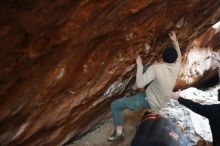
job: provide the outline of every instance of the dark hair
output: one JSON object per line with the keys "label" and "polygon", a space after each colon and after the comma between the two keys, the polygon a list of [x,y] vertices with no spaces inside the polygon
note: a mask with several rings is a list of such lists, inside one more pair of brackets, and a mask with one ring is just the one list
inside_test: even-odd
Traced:
{"label": "dark hair", "polygon": [[172,47],[170,47],[166,48],[163,52],[163,61],[167,63],[174,63],[176,60],[178,56],[176,49]]}

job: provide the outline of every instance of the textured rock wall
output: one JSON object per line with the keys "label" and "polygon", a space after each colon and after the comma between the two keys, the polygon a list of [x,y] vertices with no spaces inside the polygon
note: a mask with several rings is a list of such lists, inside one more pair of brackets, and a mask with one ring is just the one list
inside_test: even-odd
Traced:
{"label": "textured rock wall", "polygon": [[167,33],[174,28],[177,32],[182,52],[186,51],[185,46],[192,40],[220,19],[220,0],[214,0],[193,1],[189,0],[166,0],[145,0],[141,1],[125,0],[92,1],[90,0],[20,0],[8,0],[6,1],[0,1],[0,110],[0,141],[1,145],[62,145],[71,139],[73,140],[90,130],[103,121],[108,117],[109,108],[109,104],[111,100],[122,95],[126,91],[131,91],[131,87],[135,70],[135,58],[139,52],[143,58],[145,63],[152,63],[161,60],[161,55],[163,48],[170,45]]}
{"label": "textured rock wall", "polygon": [[209,28],[200,36],[191,42],[189,44],[186,50],[187,50],[184,57],[182,62],[182,66],[177,87],[185,88],[189,86],[195,86],[203,88],[206,88],[214,85],[218,83],[219,82],[218,71],[219,66],[219,62],[211,57],[213,53],[214,52],[219,54],[220,46],[220,23],[219,21],[218,26],[219,27],[214,27],[214,26]]}

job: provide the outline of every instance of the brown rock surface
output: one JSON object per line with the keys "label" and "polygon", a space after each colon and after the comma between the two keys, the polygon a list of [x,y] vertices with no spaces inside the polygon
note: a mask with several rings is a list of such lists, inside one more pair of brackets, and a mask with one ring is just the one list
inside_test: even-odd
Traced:
{"label": "brown rock surface", "polygon": [[[193,1],[189,0],[169,0],[165,1],[161,0],[146,0],[142,1],[122,0],[95,1],[83,0],[53,0],[55,1],[47,0],[9,0],[0,2],[0,117],[0,141],[1,145],[62,145],[71,139],[74,140],[93,128],[98,124],[105,120],[109,111],[109,102],[113,99],[122,95],[126,91],[130,91],[130,85],[132,85],[135,68],[135,57],[140,52],[146,63],[152,63],[160,60],[162,49],[170,44],[167,33],[173,29],[177,30],[181,48],[184,53],[185,48],[189,41],[191,41],[220,19],[220,0],[214,0]],[[145,46],[150,45],[149,51]]]}
{"label": "brown rock surface", "polygon": [[[213,52],[213,51],[218,53],[219,55],[220,45],[220,25],[217,26],[219,27],[211,27],[207,29],[204,33],[197,38],[191,42],[189,44],[186,50],[185,56],[183,57],[182,66],[176,88],[181,87],[181,88],[185,88],[191,86],[195,86],[204,88],[212,86],[218,83],[218,70],[219,64],[216,60],[211,57],[210,57]],[[220,22],[217,23],[220,24]]]}

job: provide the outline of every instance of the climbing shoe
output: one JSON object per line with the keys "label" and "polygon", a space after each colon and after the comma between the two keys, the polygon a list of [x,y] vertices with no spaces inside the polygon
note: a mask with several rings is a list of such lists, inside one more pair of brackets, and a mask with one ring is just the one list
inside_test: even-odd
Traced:
{"label": "climbing shoe", "polygon": [[108,139],[109,142],[115,141],[123,138],[125,136],[122,134],[118,135],[115,130],[113,133]]}

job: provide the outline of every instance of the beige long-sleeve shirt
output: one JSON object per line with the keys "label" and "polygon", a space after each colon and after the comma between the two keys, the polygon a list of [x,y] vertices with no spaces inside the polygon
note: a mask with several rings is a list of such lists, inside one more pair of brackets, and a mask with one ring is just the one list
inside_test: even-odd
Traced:
{"label": "beige long-sleeve shirt", "polygon": [[149,84],[149,85],[145,92],[146,92],[146,99],[149,103],[152,109],[156,110],[160,110],[169,100],[169,98],[165,96],[165,92],[169,90],[173,90],[174,87],[177,79],[181,64],[181,54],[178,42],[176,41],[172,43],[177,51],[178,57],[175,63],[164,63],[166,62],[161,63],[157,63],[150,66],[144,74],[143,71],[143,65],[137,65],[136,82],[138,88],[142,88]]}

